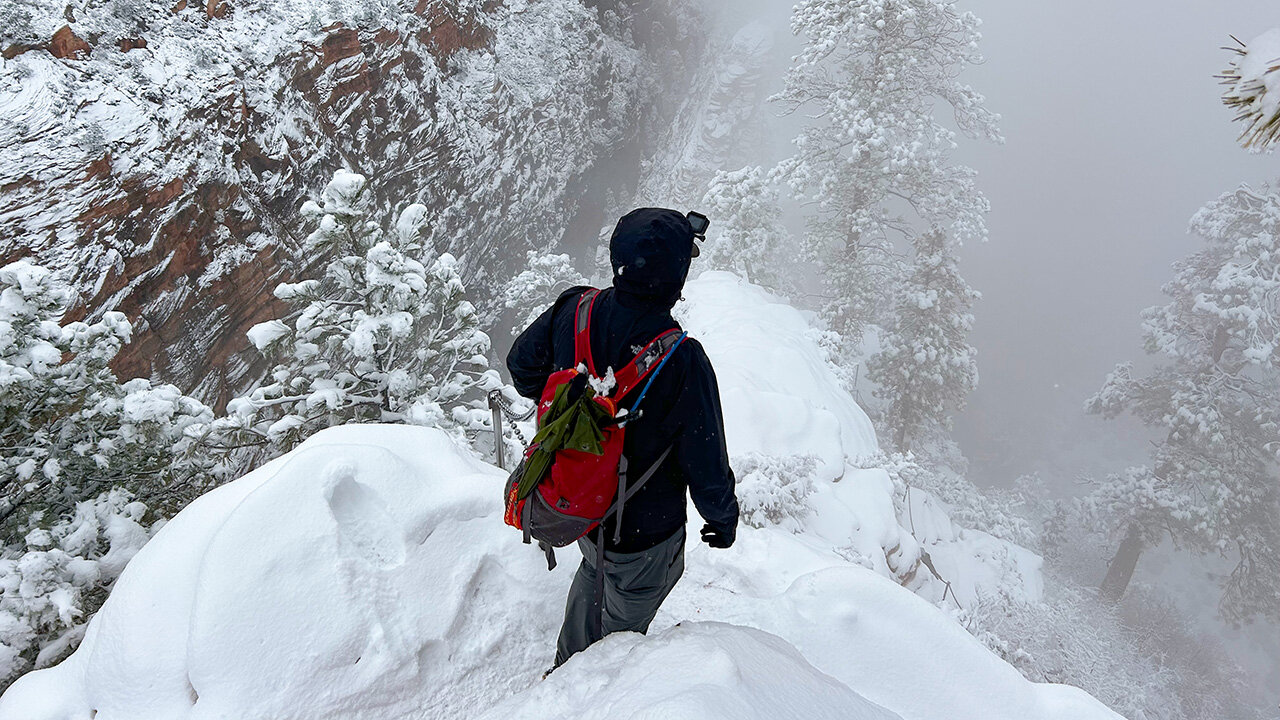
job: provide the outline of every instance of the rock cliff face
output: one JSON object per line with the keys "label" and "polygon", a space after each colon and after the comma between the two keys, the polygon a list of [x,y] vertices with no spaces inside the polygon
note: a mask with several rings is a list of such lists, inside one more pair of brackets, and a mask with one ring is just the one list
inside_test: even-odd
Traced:
{"label": "rock cliff face", "polygon": [[679,0],[655,3],[497,0],[419,0],[411,8],[386,0],[358,3],[241,3],[225,0],[169,5],[137,0],[110,0],[52,9],[0,34],[0,264],[27,255],[57,270],[81,291],[78,315],[124,310],[139,330],[117,367],[126,376],[157,376],[219,404],[255,380],[260,365],[244,337],[245,329],[279,312],[270,290],[324,260],[302,255],[298,207],[340,166],[369,175],[379,207],[389,211],[415,201],[431,209],[433,249],[457,254],[478,297],[507,278],[526,248],[554,246],[568,227],[590,232],[600,225],[609,159],[632,152],[666,110],[662,77],[677,76],[692,63],[698,18]]}

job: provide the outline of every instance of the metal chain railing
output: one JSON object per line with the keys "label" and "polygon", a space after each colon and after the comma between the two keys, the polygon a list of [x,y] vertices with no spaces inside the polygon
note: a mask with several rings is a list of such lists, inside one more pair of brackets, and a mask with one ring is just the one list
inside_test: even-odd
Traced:
{"label": "metal chain railing", "polygon": [[531,418],[537,407],[536,403],[523,413],[517,413],[513,407],[503,395],[500,389],[493,389],[488,395],[489,406],[492,412],[494,436],[495,459],[499,468],[506,469],[504,453],[504,446],[502,426],[502,418],[504,414],[511,423],[511,428],[522,445],[527,446],[529,443],[516,423],[525,421]]}
{"label": "metal chain railing", "polygon": [[[921,561],[936,579],[944,583],[944,593],[940,602],[945,603],[948,593],[959,610],[964,609],[957,598],[950,582],[941,576],[935,567],[928,552],[922,550]],[[913,504],[911,498],[911,487],[910,483],[904,483],[905,487],[906,504],[908,512],[911,534],[916,538],[913,513]]]}

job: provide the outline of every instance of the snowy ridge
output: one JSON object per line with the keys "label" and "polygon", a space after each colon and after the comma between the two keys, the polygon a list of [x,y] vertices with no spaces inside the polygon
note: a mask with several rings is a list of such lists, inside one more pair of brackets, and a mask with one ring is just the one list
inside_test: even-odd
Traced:
{"label": "snowy ridge", "polygon": [[[705,346],[719,373],[735,464],[742,465],[774,427],[785,431],[767,448],[774,461],[814,456],[811,488],[771,506],[804,522],[742,527],[735,547],[721,552],[690,542],[686,574],[657,617],[650,636],[617,634],[578,655],[543,683],[574,565],[569,549],[554,572],[500,520],[503,472],[477,459],[442,431],[401,426],[353,425],[323,431],[289,454],[197,500],[160,531],[129,565],[75,654],[59,666],[22,677],[0,700],[0,720],[195,718],[623,717],[927,719],[1097,719],[1118,717],[1077,688],[1032,684],[981,645],[935,604],[934,586],[908,571],[923,542],[936,557],[948,546],[955,552],[953,585],[979,586],[998,570],[961,542],[940,504],[916,507],[917,541],[896,516],[893,485],[884,470],[855,470],[843,458],[875,447],[867,420],[827,369],[801,313],[732,275],[709,272],[688,285],[681,321]],[[779,413],[765,412],[767,396],[781,400]],[[921,532],[921,512],[933,523]]]}

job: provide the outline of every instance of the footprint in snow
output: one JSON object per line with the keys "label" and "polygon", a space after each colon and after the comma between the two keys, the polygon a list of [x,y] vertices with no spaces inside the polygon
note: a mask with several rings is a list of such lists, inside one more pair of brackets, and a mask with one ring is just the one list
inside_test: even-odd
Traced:
{"label": "footprint in snow", "polygon": [[400,524],[391,514],[384,499],[371,487],[356,480],[356,469],[351,463],[335,462],[325,469],[325,493],[328,504],[335,519],[340,537],[364,559],[376,567],[387,569],[401,565],[405,560],[406,551],[404,541],[398,531]]}

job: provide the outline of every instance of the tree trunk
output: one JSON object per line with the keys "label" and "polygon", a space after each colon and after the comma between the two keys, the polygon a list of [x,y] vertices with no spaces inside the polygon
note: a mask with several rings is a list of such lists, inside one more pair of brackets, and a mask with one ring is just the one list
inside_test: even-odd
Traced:
{"label": "tree trunk", "polygon": [[912,423],[910,408],[899,408],[895,433],[894,442],[896,451],[903,454],[907,454],[910,450],[908,446],[908,442],[910,435],[909,430]]}
{"label": "tree trunk", "polygon": [[1115,603],[1122,598],[1132,577],[1143,549],[1137,525],[1131,525],[1109,565],[1108,571],[1099,588],[1101,597],[1108,602]]}

